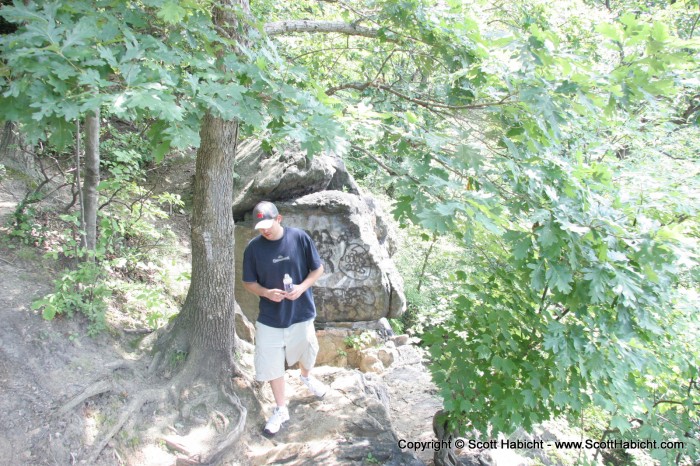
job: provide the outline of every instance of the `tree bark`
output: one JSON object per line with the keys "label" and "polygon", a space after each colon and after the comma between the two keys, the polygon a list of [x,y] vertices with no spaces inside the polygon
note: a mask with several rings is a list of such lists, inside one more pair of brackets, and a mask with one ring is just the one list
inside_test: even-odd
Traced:
{"label": "tree bark", "polygon": [[159,349],[168,352],[173,350],[187,352],[189,370],[199,373],[184,378],[189,380],[206,373],[208,377],[216,377],[221,371],[234,370],[233,353],[235,349],[234,282],[235,278],[234,261],[234,223],[232,214],[234,162],[237,147],[238,121],[226,121],[208,114],[204,117],[200,131],[201,143],[196,156],[191,233],[192,266],[190,287],[181,311],[169,331],[158,343]]}
{"label": "tree bark", "polygon": [[85,150],[85,172],[83,184],[83,192],[84,200],[83,204],[84,214],[84,226],[85,234],[84,238],[85,242],[84,246],[90,251],[94,252],[96,247],[97,225],[98,195],[97,187],[100,181],[100,159],[99,148],[100,134],[100,111],[98,109],[87,114],[85,128],[86,133]]}
{"label": "tree bark", "polygon": [[192,323],[192,344],[213,349],[228,350],[233,348],[234,272],[234,223],[232,214],[234,162],[237,143],[238,121],[227,121],[208,115],[204,119],[200,133],[201,145],[197,153],[192,220],[192,274],[191,285],[182,311]]}
{"label": "tree bark", "polygon": [[33,152],[33,148],[26,145],[19,131],[17,124],[9,121],[3,123],[0,132],[0,163],[6,166],[17,170],[35,180],[41,179],[41,173],[37,166],[36,157]]}

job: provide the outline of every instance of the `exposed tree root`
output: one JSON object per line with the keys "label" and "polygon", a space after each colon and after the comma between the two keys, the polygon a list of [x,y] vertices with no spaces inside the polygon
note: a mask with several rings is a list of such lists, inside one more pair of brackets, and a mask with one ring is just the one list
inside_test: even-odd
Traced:
{"label": "exposed tree root", "polygon": [[[115,386],[113,382],[104,380],[99,380],[89,385],[82,392],[56,411],[59,416],[64,415],[92,397],[115,390]],[[105,365],[105,368],[113,372],[114,371],[123,368],[129,368],[130,364],[126,361],[117,361]]]}
{"label": "exposed tree root", "polygon": [[61,416],[66,414],[84,402],[93,397],[114,390],[114,386],[112,382],[103,380],[89,386],[82,392],[60,408],[57,413]]}
{"label": "exposed tree root", "polygon": [[177,441],[167,437],[164,437],[160,439],[165,443],[168,448],[172,450],[183,454],[190,458],[193,454],[187,449],[188,448]]}
{"label": "exposed tree root", "polygon": [[146,403],[167,398],[167,390],[163,389],[147,390],[136,395],[131,401],[127,407],[120,415],[116,423],[99,442],[94,445],[88,460],[88,464],[95,464],[98,457],[109,441],[121,430],[123,426],[133,414],[139,410]]}
{"label": "exposed tree root", "polygon": [[[173,404],[173,408],[179,411],[179,418],[189,425],[209,426],[215,439],[212,447],[207,447],[205,451],[196,452],[177,436],[160,437],[171,451],[179,453],[176,464],[187,465],[215,465],[233,452],[232,448],[242,435],[246,424],[247,411],[235,390],[253,390],[245,377],[238,379],[237,389],[231,383],[233,374],[240,374],[234,363],[229,370],[220,369],[229,364],[216,365],[220,368],[212,372],[212,366],[205,364],[200,357],[191,355],[187,362],[181,367],[176,377],[156,387],[139,391],[125,388],[111,377],[98,380],[90,384],[79,394],[58,409],[57,414],[62,417],[92,398],[110,392],[122,395],[133,392],[127,405],[120,412],[115,423],[107,430],[100,434],[87,455],[86,463],[95,464],[107,445],[141,409],[145,404],[170,400]],[[105,367],[111,371],[127,367],[131,363],[119,361]],[[156,356],[150,367],[149,372],[163,362],[163,358]]]}
{"label": "exposed tree root", "polygon": [[220,388],[220,392],[225,396],[230,404],[238,410],[239,413],[237,425],[229,430],[224,440],[219,443],[213,450],[204,463],[207,464],[217,464],[222,457],[234,443],[236,443],[242,434],[244,429],[247,416],[247,410],[242,404],[238,396],[233,392],[229,390],[223,384]]}

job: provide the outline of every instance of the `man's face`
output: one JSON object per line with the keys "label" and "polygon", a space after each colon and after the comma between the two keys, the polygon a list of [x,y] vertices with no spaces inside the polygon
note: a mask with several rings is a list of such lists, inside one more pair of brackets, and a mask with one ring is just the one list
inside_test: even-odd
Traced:
{"label": "man's face", "polygon": [[281,224],[282,216],[278,215],[274,221],[271,227],[266,229],[258,229],[259,233],[268,240],[276,240],[281,238],[283,231]]}

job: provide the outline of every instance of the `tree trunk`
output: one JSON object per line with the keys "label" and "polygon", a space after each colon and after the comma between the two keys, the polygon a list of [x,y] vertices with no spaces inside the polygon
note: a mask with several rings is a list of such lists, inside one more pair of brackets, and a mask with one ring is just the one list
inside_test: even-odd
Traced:
{"label": "tree trunk", "polygon": [[184,305],[170,330],[159,343],[160,349],[174,350],[168,347],[175,343],[175,350],[188,353],[187,366],[195,366],[197,372],[209,372],[208,376],[216,377],[221,370],[234,369],[233,352],[235,348],[234,285],[234,223],[232,214],[234,162],[237,145],[238,123],[206,115],[203,121],[200,132],[201,142],[196,158],[191,234],[192,262],[191,282]]}
{"label": "tree trunk", "polygon": [[98,194],[97,187],[100,181],[100,156],[99,152],[100,130],[100,112],[98,108],[94,113],[87,113],[85,129],[86,133],[85,150],[85,174],[83,184],[83,213],[85,236],[84,235],[85,244],[82,244],[90,251],[95,251],[96,245],[97,223]]}
{"label": "tree trunk", "polygon": [[40,171],[37,166],[36,159],[32,148],[27,146],[23,140],[16,123],[10,122],[5,122],[0,131],[0,164],[19,171],[28,176],[34,180],[38,180],[42,178]]}
{"label": "tree trunk", "polygon": [[[213,378],[238,372],[233,357],[235,348],[234,245],[234,222],[232,213],[234,165],[238,139],[239,120],[227,121],[207,113],[200,128],[200,146],[197,152],[193,199],[191,234],[192,266],[190,286],[182,310],[167,333],[158,340],[156,351],[162,360],[163,352],[174,351],[183,351],[188,354],[182,379],[183,385],[197,377]],[[249,0],[228,0],[213,9],[213,22],[240,44],[246,41],[234,11],[249,12]],[[155,360],[155,368],[163,361]]]}

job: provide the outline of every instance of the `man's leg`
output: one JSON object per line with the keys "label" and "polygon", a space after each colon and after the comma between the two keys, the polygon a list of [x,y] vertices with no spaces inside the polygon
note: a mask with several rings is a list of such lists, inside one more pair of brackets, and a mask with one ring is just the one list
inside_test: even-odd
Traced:
{"label": "man's leg", "polygon": [[263,430],[263,434],[268,437],[274,436],[281,428],[284,422],[288,421],[290,418],[288,409],[285,403],[285,383],[284,376],[269,381],[272,389],[276,404],[277,405],[273,411],[272,416],[268,419],[264,429]]}
{"label": "man's leg", "polygon": [[299,361],[301,380],[314,395],[320,398],[324,397],[328,390],[328,387],[320,381],[311,376],[311,372],[314,367],[319,348],[318,342],[316,336],[313,321],[307,323],[307,330],[305,333],[305,344],[306,348]]}
{"label": "man's leg", "polygon": [[[277,406],[285,406],[286,402],[285,397],[285,383],[284,376],[269,381],[273,394]],[[308,370],[307,373],[308,376]]]}
{"label": "man's leg", "polygon": [[257,321],[256,326],[256,345],[255,358],[256,380],[269,381],[275,400],[276,405],[262,432],[267,436],[273,436],[279,431],[285,421],[289,421],[289,413],[285,404],[284,355],[283,330],[269,327]]}

